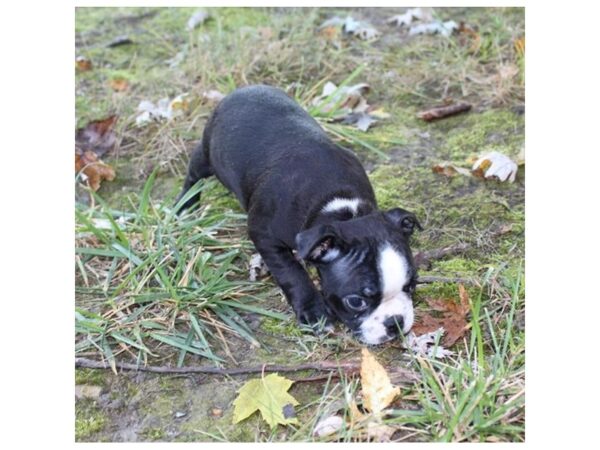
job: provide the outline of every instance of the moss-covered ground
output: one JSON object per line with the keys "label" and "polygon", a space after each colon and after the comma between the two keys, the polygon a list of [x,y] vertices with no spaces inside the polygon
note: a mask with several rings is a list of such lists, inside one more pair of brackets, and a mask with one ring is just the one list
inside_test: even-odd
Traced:
{"label": "moss-covered ground", "polygon": [[[305,91],[327,80],[339,83],[361,64],[366,66],[355,81],[370,83],[369,103],[383,107],[391,117],[369,130],[363,137],[387,155],[384,159],[355,141],[347,142],[365,163],[381,208],[403,207],[416,213],[424,229],[413,238],[415,252],[466,242],[471,247],[464,253],[437,261],[419,274],[476,279],[478,284],[466,286],[471,297],[481,308],[473,323],[481,327],[482,347],[477,347],[475,334],[454,346],[455,356],[445,363],[420,366],[396,343],[371,349],[386,366],[405,365],[422,371],[423,383],[403,387],[399,410],[407,413],[389,421],[398,428],[394,441],[524,441],[524,423],[524,166],[520,166],[516,182],[510,183],[460,176],[448,177],[432,172],[432,166],[443,161],[467,167],[477,155],[494,150],[516,159],[524,147],[524,57],[514,45],[524,34],[524,10],[516,8],[437,8],[434,13],[442,20],[465,21],[478,35],[412,36],[386,23],[386,19],[405,10],[385,8],[334,9],[330,8],[211,8],[211,19],[190,32],[185,26],[194,8],[77,8],[75,28],[77,55],[91,59],[93,69],[76,73],[76,126],[82,127],[90,121],[117,114],[117,147],[103,159],[116,170],[116,180],[103,183],[97,194],[114,210],[132,211],[151,172],[156,174],[151,193],[152,202],[171,201],[180,189],[190,151],[200,137],[211,107],[202,101],[202,93],[214,89],[226,93],[243,84],[264,83],[286,88],[298,82]],[[301,427],[279,427],[272,431],[257,415],[232,426],[233,403],[237,390],[250,376],[168,375],[76,369],[76,384],[102,386],[100,396],[76,400],[75,440],[81,441],[313,441],[311,430],[325,401],[342,402],[343,387],[354,382],[352,377],[319,382],[296,382],[289,392],[301,402],[297,412]],[[308,361],[358,358],[361,346],[341,329],[329,337],[314,336],[299,329],[279,290],[268,276],[252,287],[251,296],[261,299],[259,307],[284,315],[272,317],[246,312],[242,316],[259,347],[234,333],[207,338],[227,367],[251,366],[266,363],[295,365]],[[94,286],[102,287],[103,273],[114,275],[118,268],[103,267],[98,257],[78,260],[76,307],[112,318],[121,300],[93,291]],[[189,95],[190,107],[184,116],[169,122],[141,127],[135,126],[136,109],[141,100],[156,101],[184,93]],[[329,41],[317,29],[327,17],[349,15],[370,22],[384,34],[374,43],[343,36]],[[234,222],[238,228],[226,230],[227,242],[237,253],[225,278],[244,281],[252,249],[244,233],[243,218]],[[416,113],[450,98],[471,102],[471,112],[430,123],[418,119]],[[211,213],[243,213],[234,198],[222,187],[214,183],[202,196]],[[423,312],[428,297],[457,298],[456,283],[420,284],[415,296],[415,308]],[[174,364],[182,353],[155,341],[148,365]],[[118,361],[134,362],[138,352],[126,342],[109,341]],[[94,200],[78,184],[75,195],[81,210],[95,207]],[[166,310],[165,317],[145,319],[176,327],[181,309]],[[210,365],[206,358],[189,353],[182,355],[184,365]],[[110,85],[113,79],[127,79],[128,89],[117,93]],[[109,48],[107,44],[125,34],[133,43]],[[96,357],[103,353],[90,346],[77,356]],[[301,378],[315,374],[300,371],[289,378]],[[80,331],[77,342],[87,339]]]}

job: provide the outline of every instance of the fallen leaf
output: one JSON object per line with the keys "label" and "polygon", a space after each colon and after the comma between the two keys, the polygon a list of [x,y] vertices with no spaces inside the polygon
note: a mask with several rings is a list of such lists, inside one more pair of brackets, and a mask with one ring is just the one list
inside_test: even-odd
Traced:
{"label": "fallen leaf", "polygon": [[377,416],[400,394],[400,389],[392,385],[386,371],[383,367],[366,348],[362,348],[361,377],[361,381],[364,399],[363,403],[366,409]]}
{"label": "fallen leaf", "polygon": [[376,421],[368,422],[367,429],[367,439],[377,442],[389,442],[396,429],[387,425],[380,423]]}
{"label": "fallen leaf", "polygon": [[408,26],[415,20],[428,21],[432,20],[432,8],[409,8],[404,14],[396,15],[390,18],[385,22],[393,24],[399,27]]}
{"label": "fallen leaf", "polygon": [[92,70],[92,64],[91,60],[87,58],[82,56],[78,56],[76,59],[76,69],[80,71],[81,72]]}
{"label": "fallen leaf", "polygon": [[320,112],[329,113],[336,108],[344,113],[340,118],[352,112],[356,112],[367,111],[368,105],[364,96],[370,92],[370,86],[365,83],[361,83],[351,86],[345,86],[338,88],[333,82],[327,82],[324,86],[320,96],[313,99],[312,104],[318,107]]}
{"label": "fallen leaf", "polygon": [[409,31],[409,35],[432,34],[439,34],[446,37],[450,36],[455,30],[458,30],[458,25],[454,20],[450,20],[445,22],[436,21],[428,23],[423,24],[419,24],[411,27]]}
{"label": "fallen leaf", "polygon": [[182,115],[189,107],[189,102],[187,99],[187,94],[181,94],[172,100],[166,98],[160,99],[155,105],[153,102],[145,100],[141,101],[137,108],[140,113],[136,118],[136,125],[141,126],[154,121],[169,120]]}
{"label": "fallen leaf", "polygon": [[469,44],[469,53],[477,53],[481,46],[481,37],[479,33],[472,27],[468,25],[464,22],[460,22],[458,29],[459,37],[458,41],[461,46],[466,46],[464,45]]}
{"label": "fallen leaf", "polygon": [[119,116],[113,115],[104,119],[93,121],[89,123],[84,127],[77,130],[75,138],[76,146],[83,151],[93,151],[99,158],[113,149],[117,140],[114,130],[115,125]]}
{"label": "fallen leaf", "polygon": [[525,56],[525,37],[518,38],[520,39],[515,40],[514,45],[517,56],[521,58]]}
{"label": "fallen leaf", "polygon": [[357,437],[371,441],[380,442],[388,442],[396,429],[382,423],[381,422],[382,419],[381,414],[363,414],[358,408],[354,399],[348,400],[350,421],[347,425],[347,428],[355,432]]}
{"label": "fallen leaf", "polygon": [[427,313],[417,317],[411,330],[417,335],[422,335],[427,333],[436,332],[442,327],[444,334],[441,344],[446,347],[449,347],[462,337],[466,331],[468,323],[466,317],[470,310],[470,304],[468,295],[463,285],[459,283],[459,301],[458,303],[450,299],[425,299],[432,310],[440,313],[439,317],[435,317]]}
{"label": "fallen leaf", "polygon": [[333,415],[322,419],[315,425],[315,427],[313,430],[313,435],[317,437],[322,437],[331,435],[342,429],[344,425],[344,421],[342,417],[337,415]]}
{"label": "fallen leaf", "polygon": [[369,24],[365,22],[358,21],[348,15],[345,19],[335,16],[335,17],[328,19],[319,26],[319,32],[321,33],[324,29],[330,29],[324,33],[333,36],[333,31],[331,27],[340,28],[344,34],[348,34],[363,40],[370,41],[378,39],[381,35],[379,31]]}
{"label": "fallen leaf", "polygon": [[324,27],[319,30],[319,35],[325,39],[333,42],[338,41],[341,35],[341,31],[340,27],[334,25],[330,25]]}
{"label": "fallen leaf", "polygon": [[482,156],[473,164],[472,171],[473,175],[482,178],[490,179],[491,178],[496,178],[500,181],[505,181],[514,182],[515,180],[518,169],[518,165],[508,157],[506,155],[493,151]]}
{"label": "fallen leaf", "polygon": [[406,347],[418,355],[433,358],[442,358],[453,354],[453,352],[444,348],[439,342],[444,333],[444,328],[439,328],[434,331],[417,336],[412,330],[406,338]]}
{"label": "fallen leaf", "polygon": [[364,421],[370,416],[362,413],[359,409],[357,405],[355,400],[349,397],[349,394],[347,394],[347,402],[349,406],[350,418],[350,428],[355,428],[360,422]]}
{"label": "fallen leaf", "polygon": [[239,391],[238,396],[233,403],[235,407],[233,415],[233,424],[237,423],[253,414],[258,409],[263,417],[273,429],[278,424],[298,424],[298,420],[293,413],[293,405],[297,405],[298,401],[287,392],[294,382],[276,374],[271,374],[259,379],[254,379],[246,382]]}
{"label": "fallen leaf", "polygon": [[82,172],[81,178],[85,181],[94,192],[98,190],[102,181],[105,180],[112,181],[115,177],[114,169],[100,160],[94,151],[82,151],[76,148],[75,157],[75,169],[77,173]]}
{"label": "fallen leaf", "polygon": [[341,123],[349,125],[354,125],[358,129],[364,132],[368,130],[371,125],[377,122],[377,119],[373,117],[369,114],[365,112],[360,112],[356,113],[352,113],[345,116],[341,122]]}
{"label": "fallen leaf", "polygon": [[178,111],[187,111],[189,108],[189,101],[187,97],[187,94],[181,94],[173,99],[169,104],[169,108],[172,112],[173,116]]}
{"label": "fallen leaf", "polygon": [[112,89],[118,92],[126,91],[129,87],[129,83],[127,79],[123,78],[115,78],[110,81],[110,85]]}
{"label": "fallen leaf", "polygon": [[187,23],[187,29],[190,31],[202,24],[207,20],[211,17],[210,16],[209,13],[203,10],[197,10],[189,19]]}
{"label": "fallen leaf", "polygon": [[469,169],[459,167],[453,164],[449,163],[440,163],[432,166],[432,171],[435,173],[444,175],[448,177],[456,176],[457,175],[472,176],[472,175]]}

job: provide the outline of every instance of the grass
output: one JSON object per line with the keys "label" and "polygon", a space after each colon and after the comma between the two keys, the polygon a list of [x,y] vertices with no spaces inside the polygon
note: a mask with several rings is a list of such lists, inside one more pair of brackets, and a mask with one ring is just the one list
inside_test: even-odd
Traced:
{"label": "grass", "polygon": [[[97,206],[77,209],[76,247],[75,252],[80,284],[75,290],[82,300],[76,314],[77,353],[84,353],[94,349],[99,350],[114,369],[114,360],[122,353],[128,354],[140,363],[158,355],[149,348],[169,348],[178,352],[177,365],[181,367],[187,354],[197,355],[216,363],[224,362],[213,353],[209,338],[220,339],[226,349],[224,334],[235,333],[255,346],[260,345],[238,312],[246,311],[284,320],[288,315],[266,310],[253,304],[260,299],[260,284],[229,280],[231,275],[243,273],[245,269],[239,264],[251,246],[235,232],[242,226],[243,215],[223,211],[212,211],[207,206],[197,215],[176,216],[173,208],[161,204],[152,204],[150,194],[155,178],[155,171],[149,178],[139,197],[133,195],[134,211],[127,213],[111,209],[98,195],[94,194]],[[186,198],[208,189],[211,184],[203,184],[190,191]]]}
{"label": "grass", "polygon": [[[172,211],[190,153],[212,108],[201,95],[212,88],[225,93],[245,84],[264,83],[283,87],[320,122],[334,140],[354,150],[366,165],[381,208],[404,207],[415,212],[426,229],[415,237],[413,248],[423,250],[466,241],[474,247],[468,253],[436,262],[426,274],[474,278],[482,286],[468,288],[472,304],[469,331],[463,340],[452,347],[454,355],[444,360],[423,359],[403,350],[398,342],[370,349],[385,367],[405,366],[420,373],[420,382],[404,386],[385,423],[397,429],[393,441],[523,442],[524,438],[524,190],[522,173],[514,185],[434,175],[430,166],[443,160],[465,165],[468,158],[492,148],[515,158],[524,142],[524,117],[513,111],[524,103],[524,47],[516,42],[525,35],[522,8],[436,8],[437,18],[464,21],[476,30],[477,40],[467,35],[410,37],[384,22],[405,9],[357,8],[214,8],[210,20],[191,32],[185,26],[192,8],[77,8],[75,29],[77,54],[91,59],[94,69],[76,74],[76,126],[117,113],[117,147],[103,159],[115,168],[118,177],[93,194],[76,178],[75,270],[76,274],[75,337],[77,355],[140,364],[242,366],[356,358],[362,346],[342,329],[328,336],[316,336],[298,327],[287,304],[271,279],[248,283],[246,264],[254,250],[245,233],[245,216],[234,198],[212,179],[194,187],[203,194],[200,209],[177,218]],[[311,433],[318,420],[330,414],[349,415],[347,396],[361,393],[358,378],[345,375],[320,383],[294,383],[290,392],[301,402],[297,409],[300,425],[271,429],[256,416],[231,426],[232,402],[246,378],[175,378],[77,370],[76,383],[102,385],[111,397],[122,399],[125,405],[115,410],[83,400],[76,403],[76,440],[116,440],[124,428],[138,440],[221,441],[318,441]],[[366,133],[330,120],[340,111],[324,112],[312,102],[327,81],[343,86],[365,82],[372,86],[367,101],[391,114]],[[138,102],[171,98],[187,92],[190,107],[179,119],[135,127]],[[321,36],[317,26],[334,15],[367,20],[384,34],[374,43],[338,36],[333,40]],[[427,124],[417,119],[416,112],[442,102],[447,96],[474,104],[470,113]],[[418,311],[425,308],[424,298],[456,297],[456,285],[444,283],[419,286],[414,302]],[[332,439],[350,443],[361,439],[358,429],[345,429]],[[135,44],[108,49],[106,44],[123,33],[129,35]],[[125,78],[130,88],[115,93],[110,81]],[[499,225],[513,225],[509,234],[491,237]],[[183,419],[173,420],[173,411],[187,411]],[[222,417],[211,417],[210,408],[222,409]]]}

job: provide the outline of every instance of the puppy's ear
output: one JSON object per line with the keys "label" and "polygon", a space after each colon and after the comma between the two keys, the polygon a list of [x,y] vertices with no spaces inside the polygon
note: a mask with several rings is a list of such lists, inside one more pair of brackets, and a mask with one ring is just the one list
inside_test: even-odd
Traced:
{"label": "puppy's ear", "polygon": [[413,234],[415,227],[422,231],[423,229],[419,222],[414,214],[406,210],[399,208],[394,208],[384,213],[384,215],[388,221],[401,230],[405,235],[409,236]]}
{"label": "puppy's ear", "polygon": [[295,239],[296,243],[297,254],[304,260],[314,263],[328,263],[334,260],[341,254],[340,239],[333,227],[329,225],[321,225],[303,231],[297,234]]}

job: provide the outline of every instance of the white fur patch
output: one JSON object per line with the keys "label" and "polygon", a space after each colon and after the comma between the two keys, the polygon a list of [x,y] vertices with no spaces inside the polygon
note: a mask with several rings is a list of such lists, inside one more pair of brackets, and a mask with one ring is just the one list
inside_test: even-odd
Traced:
{"label": "white fur patch", "polygon": [[409,280],[408,265],[407,260],[388,243],[380,249],[379,262],[379,271],[382,282],[382,299],[380,304],[363,322],[360,327],[361,340],[369,344],[378,344],[393,338],[387,332],[384,322],[388,318],[399,315],[403,317],[403,332],[407,333],[411,328],[414,320],[414,314],[412,300],[410,296],[402,290],[405,285]]}
{"label": "white fur patch", "polygon": [[360,204],[361,200],[357,198],[350,199],[344,198],[338,198],[336,197],[330,201],[323,207],[321,211],[325,213],[334,212],[345,209],[349,209],[355,216],[357,213],[358,205]]}

